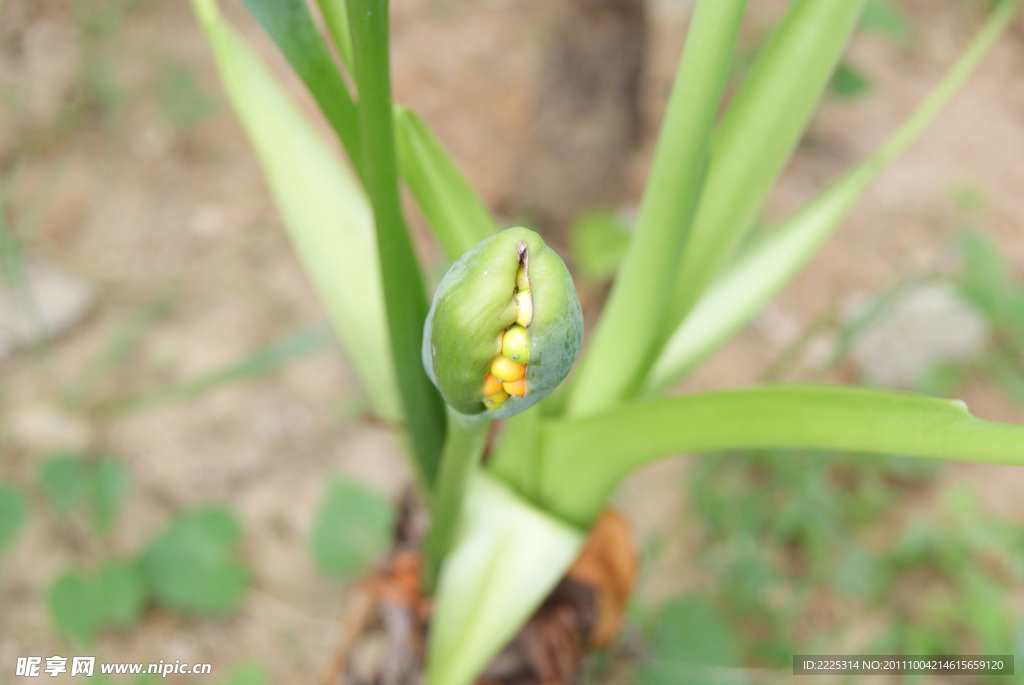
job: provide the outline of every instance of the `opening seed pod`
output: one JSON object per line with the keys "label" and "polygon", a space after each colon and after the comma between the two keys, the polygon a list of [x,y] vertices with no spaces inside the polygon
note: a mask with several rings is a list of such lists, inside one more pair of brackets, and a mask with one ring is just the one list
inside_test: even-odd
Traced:
{"label": "opening seed pod", "polygon": [[538,234],[525,228],[510,228],[481,242],[454,263],[437,288],[425,326],[422,354],[426,371],[449,405],[466,415],[485,412],[492,418],[506,418],[522,411],[549,394],[567,376],[582,344],[582,314],[572,278],[559,256],[546,246]]}

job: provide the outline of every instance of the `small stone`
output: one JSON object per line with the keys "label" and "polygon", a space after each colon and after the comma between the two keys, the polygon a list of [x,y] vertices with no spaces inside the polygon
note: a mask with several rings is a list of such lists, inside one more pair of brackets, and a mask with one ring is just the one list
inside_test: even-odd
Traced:
{"label": "small stone", "polygon": [[51,404],[39,403],[16,407],[7,414],[5,424],[9,439],[27,450],[37,453],[47,453],[60,451],[83,452],[88,450],[92,436],[90,426],[85,420]]}
{"label": "small stone", "polygon": [[12,286],[9,279],[0,281],[0,360],[18,348],[34,345],[44,340],[55,337],[82,320],[94,303],[95,295],[91,285],[51,264],[27,260],[23,265],[19,280]]}
{"label": "small stone", "polygon": [[[866,331],[854,343],[851,354],[868,384],[887,388],[916,389],[929,371],[942,364],[964,363],[982,353],[988,343],[989,331],[986,319],[949,284],[930,284],[916,288],[889,305],[869,324]],[[852,319],[874,305],[870,301],[852,305],[847,319]]]}

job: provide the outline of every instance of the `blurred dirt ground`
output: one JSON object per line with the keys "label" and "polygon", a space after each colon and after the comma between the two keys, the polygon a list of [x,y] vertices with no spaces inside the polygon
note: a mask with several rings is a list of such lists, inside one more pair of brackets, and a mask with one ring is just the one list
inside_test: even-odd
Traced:
{"label": "blurred dirt ground", "polygon": [[[33,484],[41,458],[56,449],[107,451],[126,462],[136,486],[109,540],[97,546],[77,527],[56,521],[35,501],[28,526],[0,564],[0,683],[21,654],[69,654],[40,599],[54,576],[70,563],[87,564],[104,555],[135,552],[182,507],[210,501],[226,501],[240,516],[253,588],[239,611],[225,618],[199,619],[161,610],[150,611],[136,631],[104,631],[94,651],[110,661],[210,661],[221,676],[236,662],[254,658],[269,666],[273,682],[293,682],[321,672],[338,640],[338,621],[348,590],[316,569],[308,548],[312,520],[332,474],[350,474],[396,496],[407,478],[398,442],[385,428],[359,420],[360,393],[338,350],[331,345],[265,376],[225,385],[191,400],[117,411],[110,402],[214,370],[322,318],[322,313],[281,229],[253,156],[219,89],[208,51],[185,2],[66,3],[55,0],[8,0],[0,18],[0,162],[5,180],[15,178],[10,215],[22,216],[37,191],[54,188],[30,252],[93,284],[97,300],[85,320],[51,344],[0,361],[0,479]],[[874,185],[835,240],[785,294],[685,386],[689,389],[730,387],[759,380],[777,355],[813,323],[911,272],[948,273],[955,267],[952,240],[964,219],[955,197],[967,187],[984,197],[980,225],[1002,248],[1016,275],[1024,275],[1024,163],[1023,31],[1020,16],[977,75],[922,139]],[[395,95],[425,117],[490,204],[510,216],[530,206],[519,190],[524,168],[557,188],[562,167],[541,158],[534,127],[545,34],[542,2],[409,0],[393,7]],[[979,26],[979,14],[953,0],[905,0],[915,35],[904,46],[874,35],[858,35],[847,59],[868,75],[873,91],[857,101],[828,100],[769,205],[769,216],[782,216],[875,147],[928,90]],[[686,531],[680,531],[682,459],[653,466],[630,481],[618,496],[644,540],[663,535],[674,541],[640,588],[641,601],[655,602],[686,584]],[[640,89],[641,149],[606,161],[621,170],[622,200],[637,202],[684,33],[687,3],[662,0],[649,4],[647,71]],[[976,481],[990,507],[1012,520],[1024,521],[1024,470],[955,465],[944,478]],[[235,1],[224,1],[226,13],[310,113],[314,109],[265,36]],[[983,381],[968,386],[963,398],[981,417],[1024,423],[1024,412]],[[754,42],[781,4],[754,2],[745,35]],[[84,20],[102,15],[119,25],[108,33]],[[858,370],[844,363],[830,377],[854,381]],[[59,402],[73,386],[82,388],[71,411]]]}

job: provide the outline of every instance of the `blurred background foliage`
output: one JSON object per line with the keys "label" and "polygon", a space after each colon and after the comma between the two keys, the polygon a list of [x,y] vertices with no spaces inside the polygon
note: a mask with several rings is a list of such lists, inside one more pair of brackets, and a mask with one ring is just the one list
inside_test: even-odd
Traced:
{"label": "blurred background foliage", "polygon": [[[0,683],[11,682],[17,656],[95,654],[100,661],[210,661],[216,682],[243,685],[285,681],[321,671],[338,644],[351,579],[373,567],[390,545],[407,476],[393,434],[365,415],[367,402],[342,359],[274,214],[251,153],[228,110],[187,4],[138,0],[8,0],[0,5],[0,635]],[[620,644],[592,660],[587,683],[785,682],[793,652],[1010,654],[1023,639],[1020,591],[1024,542],[1021,474],[1004,468],[774,452],[700,457],[660,466],[635,478],[618,497],[644,545],[645,575]],[[1010,35],[934,131],[885,177],[814,267],[684,388],[725,387],[758,380],[852,381],[966,398],[980,416],[1021,423],[1024,410],[1024,254],[1020,243],[1021,103],[1010,91],[1022,47],[1019,17]],[[587,312],[597,311],[629,237],[656,127],[681,45],[689,3],[663,1],[548,4],[419,0],[394,7],[395,94],[422,114],[506,222],[540,226],[568,256]],[[830,96],[767,209],[768,218],[784,213],[877,143],[958,52],[987,7],[981,1],[870,0],[852,48],[833,78]],[[752,3],[734,72],[739,80],[785,2]],[[225,12],[280,75],[288,74],[269,42],[236,2],[224,1]],[[418,247],[440,275],[445,262],[412,213]],[[290,80],[292,94],[312,113],[301,89]]]}

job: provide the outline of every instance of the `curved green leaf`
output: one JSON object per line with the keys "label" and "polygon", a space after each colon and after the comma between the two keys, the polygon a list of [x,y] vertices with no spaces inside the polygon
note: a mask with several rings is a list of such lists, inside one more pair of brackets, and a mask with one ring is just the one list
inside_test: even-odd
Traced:
{"label": "curved green leaf", "polygon": [[584,526],[598,514],[620,478],[649,462],[671,454],[757,448],[811,448],[927,457],[986,463],[1024,465],[1024,426],[990,422],[972,416],[962,402],[909,394],[856,388],[796,386],[792,387],[763,387],[636,402],[580,419],[553,420],[544,424],[542,435],[542,474],[538,500],[546,509]]}

